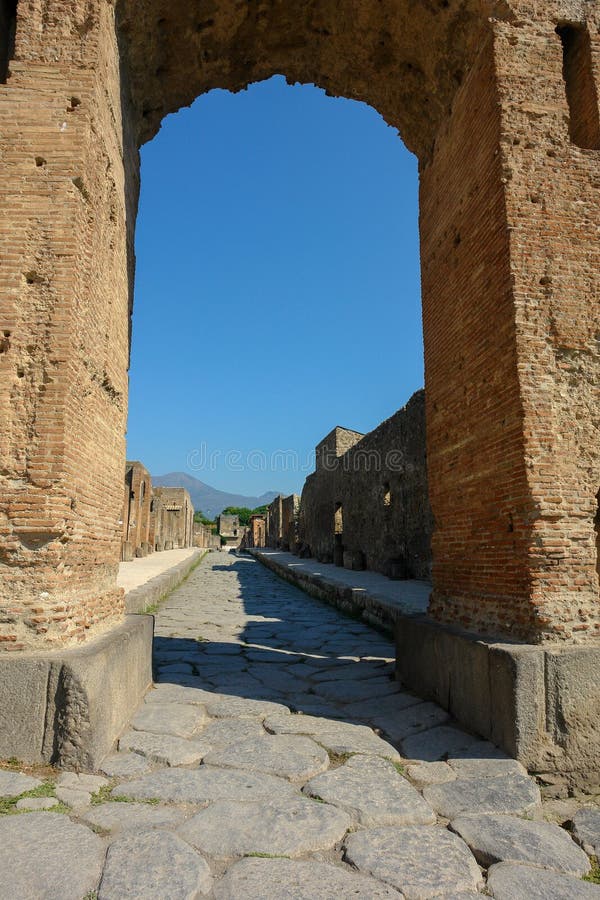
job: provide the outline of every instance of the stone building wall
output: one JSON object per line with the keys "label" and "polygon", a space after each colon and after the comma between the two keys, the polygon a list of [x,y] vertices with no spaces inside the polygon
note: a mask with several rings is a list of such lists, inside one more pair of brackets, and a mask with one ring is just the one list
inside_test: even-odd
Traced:
{"label": "stone building wall", "polygon": [[194,509],[187,489],[174,487],[155,487],[153,491],[153,497],[151,519],[152,523],[151,532],[155,545],[156,550],[164,550],[179,549],[193,546],[194,534],[194,525],[193,521]]}
{"label": "stone building wall", "polygon": [[221,544],[226,547],[233,548],[239,547],[241,543],[243,535],[243,529],[240,524],[238,515],[225,515],[221,514],[217,519],[217,527],[218,533],[221,538]]}
{"label": "stone building wall", "polygon": [[255,514],[250,517],[250,524],[245,533],[241,546],[243,548],[258,548],[267,546],[267,515]]}
{"label": "stone building wall", "polygon": [[322,455],[317,454],[317,469],[306,481],[301,498],[299,538],[303,553],[309,552],[323,562],[332,562],[352,568],[368,568],[390,576],[429,579],[431,575],[431,549],[432,518],[428,498],[425,443],[425,391],[418,391],[405,406],[367,435],[336,428],[327,439],[330,450],[337,448],[341,451],[336,457],[330,456],[326,464]]}
{"label": "stone building wall", "polygon": [[266,545],[270,547],[276,548],[280,546],[282,534],[282,503],[283,499],[281,495],[277,495],[268,506],[266,518]]}
{"label": "stone building wall", "polygon": [[298,544],[298,519],[300,503],[300,496],[293,494],[283,498],[282,505],[281,548],[286,551],[296,552]]}
{"label": "stone building wall", "polygon": [[211,527],[203,524],[195,522],[193,528],[193,546],[202,549],[220,549],[220,539],[218,535],[212,533]]}
{"label": "stone building wall", "polygon": [[150,473],[139,461],[128,461],[126,464],[124,497],[122,518],[123,526],[122,560],[130,560],[135,557],[143,557],[154,550],[154,542],[150,542],[150,526],[152,495],[152,485]]}

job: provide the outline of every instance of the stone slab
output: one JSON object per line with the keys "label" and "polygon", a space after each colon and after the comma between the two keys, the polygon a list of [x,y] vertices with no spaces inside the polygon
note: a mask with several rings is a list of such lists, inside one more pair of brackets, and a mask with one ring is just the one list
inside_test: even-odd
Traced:
{"label": "stone slab", "polygon": [[353,821],[367,827],[377,825],[393,825],[432,824],[437,820],[433,810],[409,782],[400,775],[392,763],[377,757],[355,756],[340,767],[311,779],[303,788],[303,792],[310,796],[342,808],[351,816]]}
{"label": "stone slab", "polygon": [[491,867],[488,873],[487,891],[497,900],[555,900],[600,900],[600,885],[583,881],[572,876],[514,863],[500,863]]}
{"label": "stone slab", "polygon": [[26,792],[33,790],[43,784],[39,779],[17,772],[11,772],[6,770],[0,769],[0,797],[17,797]]}
{"label": "stone slab", "polygon": [[206,721],[206,715],[204,707],[181,703],[155,703],[143,704],[131,721],[131,727],[136,730],[158,734],[165,734],[188,738],[198,732]]}
{"label": "stone slab", "polygon": [[98,895],[98,900],[122,900],[126,897],[137,897],[146,900],[191,900],[201,894],[207,894],[212,888],[212,876],[207,862],[187,844],[175,835],[168,832],[147,832],[139,834],[127,834],[114,841],[109,847]]}
{"label": "stone slab", "polygon": [[582,645],[556,644],[532,645],[493,642],[421,616],[401,617],[395,625],[397,674],[405,685],[442,706],[467,728],[500,746],[529,770],[541,772],[578,772],[588,780],[591,772],[598,780],[600,752],[600,685],[597,674],[600,664],[600,643]]}
{"label": "stone slab", "polygon": [[400,900],[401,896],[396,890],[372,878],[315,860],[303,861],[284,859],[244,859],[231,866],[222,880],[214,886],[214,900],[262,900],[269,896],[280,900],[366,900]]}
{"label": "stone slab", "polygon": [[351,824],[350,818],[339,809],[304,798],[292,797],[283,801],[263,802],[215,801],[179,828],[178,834],[203,853],[219,858],[261,853],[265,854],[295,856],[309,852],[329,849],[342,839]]}
{"label": "stone slab", "polygon": [[132,777],[144,774],[151,770],[151,762],[138,754],[133,752],[124,751],[112,754],[105,758],[100,767],[100,771],[111,777]]}
{"label": "stone slab", "polygon": [[434,784],[443,783],[456,780],[456,774],[450,766],[445,762],[425,762],[418,764],[408,766],[406,772],[407,776],[413,784],[419,788],[423,788],[429,785]]}
{"label": "stone slab", "polygon": [[105,854],[104,842],[85,826],[73,823],[66,815],[49,812],[34,812],[22,815],[4,817],[0,822],[0,900],[79,900],[96,889],[100,880]]}
{"label": "stone slab", "polygon": [[66,768],[96,769],[139,704],[152,679],[151,663],[153,619],[146,616],[127,616],[124,622],[78,648],[31,654],[0,654],[0,758],[15,757],[27,763],[56,763]]}
{"label": "stone slab", "polygon": [[531,812],[540,807],[541,801],[539,789],[532,779],[518,775],[514,776],[462,779],[442,784],[432,785],[423,789],[423,796],[432,807],[441,815],[451,820],[463,815],[470,815],[482,813],[522,815]]}
{"label": "stone slab", "polygon": [[31,797],[29,798],[23,798],[17,801],[16,805],[16,809],[21,810],[38,811],[49,810],[58,805],[60,801],[57,797]]}
{"label": "stone slab", "polygon": [[434,826],[409,826],[401,828],[383,828],[369,829],[349,835],[345,842],[345,858],[362,872],[367,873],[399,890],[407,900],[426,900],[435,896],[455,897],[459,892],[475,893],[483,882],[477,862],[466,845],[459,837],[440,827]]}
{"label": "stone slab", "polygon": [[138,800],[160,799],[166,802],[204,804],[218,800],[232,799],[237,800],[257,800],[286,798],[295,795],[296,791],[291,783],[283,779],[263,774],[259,775],[230,769],[220,769],[204,765],[196,770],[161,770],[134,781],[121,784],[114,790],[115,794]]}
{"label": "stone slab", "polygon": [[572,824],[573,834],[575,839],[582,846],[586,853],[600,858],[600,808],[580,808],[573,817]]}
{"label": "stone slab", "polygon": [[201,740],[190,740],[165,734],[157,734],[139,731],[129,731],[119,739],[119,749],[132,751],[152,761],[170,766],[190,765],[199,761],[210,751],[210,744]]}
{"label": "stone slab", "polygon": [[452,829],[461,836],[470,848],[479,863],[486,868],[498,862],[520,862],[582,876],[590,871],[590,863],[586,855],[565,830],[554,824],[530,821],[505,815],[473,815],[452,820]]}
{"label": "stone slab", "polygon": [[259,718],[263,719],[273,714],[290,714],[289,708],[285,705],[265,700],[257,700],[238,697],[231,697],[218,699],[208,703],[206,708],[209,715],[216,718]]}
{"label": "stone slab", "polygon": [[110,832],[118,832],[132,830],[141,831],[156,828],[166,828],[178,825],[184,820],[185,814],[179,809],[175,807],[133,802],[113,802],[109,801],[89,808],[80,816],[84,821],[97,827]]}
{"label": "stone slab", "polygon": [[204,762],[214,766],[234,768],[256,773],[265,773],[287,778],[293,781],[304,781],[329,767],[329,757],[326,751],[308,736],[302,735],[269,735],[254,737],[228,746],[220,750],[214,750],[206,754]]}

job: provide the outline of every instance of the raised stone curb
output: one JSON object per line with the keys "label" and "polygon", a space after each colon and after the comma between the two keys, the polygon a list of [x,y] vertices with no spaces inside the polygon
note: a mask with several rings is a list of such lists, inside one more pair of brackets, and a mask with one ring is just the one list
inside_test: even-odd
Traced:
{"label": "raised stone curb", "polygon": [[147,608],[155,605],[163,598],[179,586],[190,573],[201,561],[208,551],[204,550],[197,550],[183,561],[151,579],[145,583],[127,592],[125,596],[125,604],[127,613],[143,613]]}

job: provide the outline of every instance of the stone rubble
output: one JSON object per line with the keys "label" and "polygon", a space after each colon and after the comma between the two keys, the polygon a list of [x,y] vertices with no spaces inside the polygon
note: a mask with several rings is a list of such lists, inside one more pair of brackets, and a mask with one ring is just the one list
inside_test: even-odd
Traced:
{"label": "stone rubble", "polygon": [[[306,596],[248,558],[222,554],[206,562],[161,606],[156,617],[155,684],[98,774],[63,772],[56,781],[54,797],[35,796],[43,780],[0,768],[0,797],[17,799],[17,815],[0,817],[0,900],[78,900],[95,892],[99,900],[136,896],[154,900],[206,897],[215,900],[375,900],[386,898],[461,900],[485,891],[498,899],[600,898],[600,886],[580,880],[591,868],[589,857],[600,845],[600,810],[580,809],[574,817],[573,832],[544,822],[539,788],[519,765],[486,742],[459,729],[440,708],[403,691],[392,679],[394,647],[379,633]],[[34,811],[59,801],[70,808],[65,812]]]}

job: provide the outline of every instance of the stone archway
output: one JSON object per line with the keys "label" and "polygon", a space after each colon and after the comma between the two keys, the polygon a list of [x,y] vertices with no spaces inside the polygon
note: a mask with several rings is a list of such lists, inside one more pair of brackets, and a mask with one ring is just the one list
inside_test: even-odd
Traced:
{"label": "stone archway", "polygon": [[[523,0],[356,0],[344,5],[327,0],[120,1],[118,6],[86,0],[18,0],[16,37],[0,92],[0,157],[2,164],[3,335],[0,341],[0,604],[0,647],[22,650],[70,645],[113,625],[122,615],[122,598],[115,588],[126,410],[129,319],[134,269],[133,242],[139,183],[138,145],[152,137],[164,116],[214,86],[236,90],[277,72],[374,105],[419,157],[429,481],[435,525],[432,618],[477,632],[537,642],[594,638],[600,626],[594,519],[599,467],[597,407],[600,367],[598,349],[598,151],[573,140],[577,78],[585,78],[586,108],[598,98],[600,12],[596,3],[554,0],[533,5]],[[576,54],[564,28],[584,34]]]}

